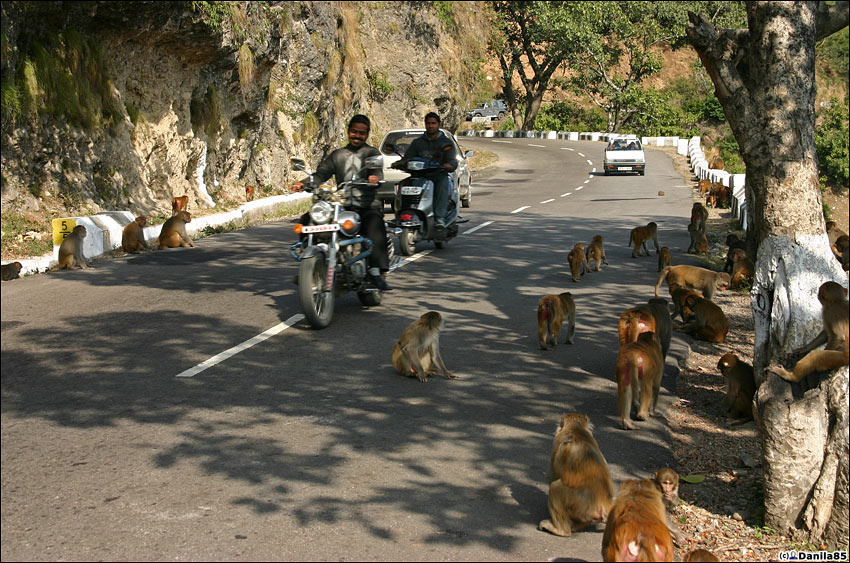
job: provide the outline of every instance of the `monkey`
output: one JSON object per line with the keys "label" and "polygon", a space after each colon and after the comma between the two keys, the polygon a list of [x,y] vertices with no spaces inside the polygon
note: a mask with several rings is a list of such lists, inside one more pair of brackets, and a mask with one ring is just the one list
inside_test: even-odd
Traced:
{"label": "monkey", "polygon": [[684,300],[684,304],[682,308],[682,314],[685,319],[684,323],[674,327],[679,331],[691,334],[695,339],[718,343],[724,342],[729,328],[729,321],[719,306],[707,299],[692,295],[688,295]]}
{"label": "monkey", "polygon": [[832,247],[835,243],[838,238],[842,236],[848,235],[842,230],[838,227],[835,221],[826,221],[826,232],[828,236],[830,246]]}
{"label": "monkey", "polygon": [[687,250],[689,253],[693,251],[697,254],[708,254],[708,241],[704,232],[698,230],[693,223],[688,225],[688,229],[690,237],[690,244]]}
{"label": "monkey", "polygon": [[592,239],[591,244],[598,245],[601,251],[601,257],[602,261],[605,265],[609,265],[605,252],[604,247],[604,239],[602,235],[596,234]]}
{"label": "monkey", "polygon": [[656,331],[656,320],[652,310],[646,305],[641,305],[631,308],[623,312],[620,317],[618,325],[619,346],[630,343],[635,342],[642,333]]}
{"label": "monkey", "polygon": [[658,267],[657,271],[660,272],[663,268],[671,265],[671,259],[670,252],[669,248],[665,246],[660,249],[658,256]]}
{"label": "monkey", "polygon": [[570,292],[565,292],[558,295],[548,295],[541,297],[537,310],[538,328],[538,339],[540,348],[546,350],[550,349],[549,343],[553,347],[557,345],[563,323],[567,322],[567,330],[566,343],[572,344],[575,330],[575,321],[576,311],[574,301]]}
{"label": "monkey", "polygon": [[736,249],[746,250],[746,242],[732,233],[728,233],[726,240],[726,244],[728,248],[725,264],[722,271],[732,274],[732,272],[734,263],[732,259],[732,252]]}
{"label": "monkey", "polygon": [[650,254],[646,244],[649,239],[653,240],[657,254],[660,252],[657,236],[657,223],[651,222],[643,227],[637,227],[631,230],[629,241],[630,247],[634,242],[634,248],[632,254],[633,259],[640,256],[640,250],[643,249],[644,255],[649,256]]}
{"label": "monkey", "polygon": [[188,196],[184,195],[183,196],[173,197],[172,202],[172,214],[175,215],[181,211],[186,211],[188,206]]}
{"label": "monkey", "polygon": [[639,403],[636,418],[642,421],[654,415],[663,374],[663,363],[659,340],[655,333],[645,332],[640,334],[635,342],[625,344],[620,347],[617,360],[616,377],[618,388],[618,402],[622,428],[628,430],[635,429],[635,425],[631,422],[630,415],[632,403]]}
{"label": "monkey", "polygon": [[664,196],[665,194],[665,192],[661,190],[660,189],[657,193],[658,196]]}
{"label": "monkey", "polygon": [[399,340],[394,346],[392,352],[392,364],[400,374],[410,377],[416,377],[422,382],[427,382],[427,376],[433,373],[439,373],[449,378],[459,378],[446,368],[439,350],[439,333],[443,326],[443,320],[441,314],[436,311],[429,311],[413,322],[404,330]]}
{"label": "monkey", "polygon": [[67,235],[61,244],[59,250],[59,269],[71,269],[77,267],[81,269],[90,268],[85,259],[83,252],[83,241],[87,233],[86,228],[82,225],[76,225],[71,234]]}
{"label": "monkey", "polygon": [[681,546],[687,538],[673,521],[672,512],[680,503],[680,499],[678,494],[679,484],[679,475],[673,470],[669,468],[663,468],[656,472],[654,477],[654,481],[657,487],[662,494],[662,500],[666,510],[666,525],[675,543]]}
{"label": "monkey", "polygon": [[713,207],[728,207],[729,190],[725,185],[719,182],[713,182],[707,196],[707,204]]}
{"label": "monkey", "polygon": [[23,267],[22,263],[17,261],[2,265],[2,274],[0,277],[4,281],[9,281],[20,278],[19,274]]}
{"label": "monkey", "polygon": [[674,284],[680,287],[700,291],[706,299],[712,299],[715,289],[725,290],[731,280],[729,274],[718,272],[695,266],[685,265],[665,267],[660,274],[655,287],[656,298],[662,282],[666,280],[670,289]]}
{"label": "monkey", "polygon": [[630,479],[621,483],[618,494],[610,509],[602,541],[602,561],[673,561],[674,553],[672,538],[666,524],[666,515],[661,493],[651,479],[638,480]]}
{"label": "monkey", "polygon": [[160,235],[156,241],[160,249],[164,248],[183,247],[194,247],[192,240],[187,234],[185,225],[191,221],[191,215],[185,211],[178,211],[175,215],[168,219],[163,225]]}
{"label": "monkey", "polygon": [[692,207],[690,224],[694,226],[694,230],[705,233],[706,227],[706,223],[708,216],[708,212],[704,205],[698,202],[695,202]]}
{"label": "monkey", "polygon": [[725,165],[724,161],[720,155],[715,155],[711,160],[709,164],[709,168],[711,169],[724,170]]}
{"label": "monkey", "polygon": [[705,549],[699,548],[692,551],[685,555],[684,559],[682,561],[687,563],[694,562],[717,562],[720,560],[713,553]]}
{"label": "monkey", "polygon": [[145,241],[143,227],[145,227],[147,219],[145,216],[138,216],[134,220],[124,227],[122,235],[122,248],[124,252],[133,253],[143,249],[147,251],[148,247]]}
{"label": "monkey", "polygon": [[731,288],[737,288],[743,286],[747,279],[751,279],[754,275],[755,266],[750,258],[746,254],[744,250],[740,249],[734,249],[732,253],[733,268],[729,286]]}
{"label": "monkey", "polygon": [[703,196],[710,191],[711,181],[707,179],[701,179],[698,183],[698,190],[701,196]]}
{"label": "monkey", "polygon": [[836,256],[840,261],[844,270],[847,271],[850,269],[850,237],[847,235],[842,235],[836,239],[835,243],[833,246]]}
{"label": "monkey", "polygon": [[[822,315],[823,329],[809,344],[794,352],[795,356],[806,354],[795,365],[792,373],[779,366],[767,367],[768,371],[776,374],[790,382],[799,382],[810,374],[816,371],[827,371],[850,364],[850,340],[850,305],[847,298],[848,290],[835,282],[829,281],[819,286],[818,297],[822,307]],[[814,349],[824,344],[825,348],[821,350]]]}
{"label": "monkey", "polygon": [[586,257],[583,244],[577,243],[569,253],[568,257],[572,278],[574,282],[578,282],[583,275],[587,272],[589,272],[589,266]]}
{"label": "monkey", "polygon": [[667,300],[657,297],[649,299],[648,306],[652,313],[655,321],[655,332],[659,339],[662,353],[662,367],[666,359],[672,336],[672,319],[669,310]]}
{"label": "monkey", "polygon": [[670,287],[671,299],[674,306],[674,311],[672,317],[674,318],[679,315],[683,323],[685,320],[683,311],[685,300],[686,298],[691,295],[702,298],[704,296],[699,292],[684,288],[683,288],[675,284]]}
{"label": "monkey", "polygon": [[597,235],[587,246],[586,257],[588,264],[595,263],[597,272],[601,270],[601,263],[608,265],[605,255],[603,245],[601,241],[601,236]]}
{"label": "monkey", "polygon": [[727,353],[719,358],[717,367],[726,380],[726,399],[727,411],[732,417],[741,419],[738,423],[742,424],[753,419],[752,404],[756,389],[753,366],[742,361],[734,353]]}
{"label": "monkey", "polygon": [[593,427],[586,415],[573,413],[563,415],[554,438],[547,478],[549,483],[548,504],[550,519],[541,520],[537,528],[559,536],[569,536],[572,532],[591,524],[606,521],[614,494],[614,490],[606,460],[592,434]]}
{"label": "monkey", "polygon": [[256,187],[248,185],[250,186],[246,186],[246,201],[249,202],[253,201],[255,192],[255,188]]}

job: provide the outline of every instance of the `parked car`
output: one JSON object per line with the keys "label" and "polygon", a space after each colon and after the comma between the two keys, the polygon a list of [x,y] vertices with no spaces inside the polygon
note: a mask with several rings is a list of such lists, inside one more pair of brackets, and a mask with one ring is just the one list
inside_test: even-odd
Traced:
{"label": "parked car", "polygon": [[473,117],[488,117],[492,119],[497,119],[501,120],[506,117],[508,110],[504,101],[500,100],[491,100],[488,102],[481,102],[474,108],[466,112],[466,120],[471,121]]}
{"label": "parked car", "polygon": [[[383,159],[383,167],[384,179],[378,190],[378,196],[384,203],[389,202],[392,207],[394,203],[395,195],[395,185],[409,175],[405,172],[391,168],[391,164],[399,160],[404,153],[413,140],[425,133],[425,128],[412,128],[390,131],[385,135],[379,146]],[[470,204],[472,194],[471,185],[471,175],[468,164],[468,159],[474,152],[463,153],[454,135],[446,130],[440,129],[452,142],[457,155],[458,165],[453,174],[453,178],[458,190],[462,207],[467,208]],[[387,146],[392,146],[394,150],[389,150]]]}
{"label": "parked car", "polygon": [[605,150],[604,159],[604,174],[608,175],[612,173],[633,172],[637,172],[644,176],[646,167],[644,150],[639,139],[635,136],[625,136],[611,139]]}

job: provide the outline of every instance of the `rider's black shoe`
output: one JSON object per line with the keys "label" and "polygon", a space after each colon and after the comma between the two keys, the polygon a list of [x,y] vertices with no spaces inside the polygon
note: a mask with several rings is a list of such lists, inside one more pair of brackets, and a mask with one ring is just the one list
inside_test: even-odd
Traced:
{"label": "rider's black shoe", "polygon": [[368,274],[367,273],[366,280],[373,285],[380,291],[391,291],[393,288],[390,287],[385,280],[380,274],[376,275]]}

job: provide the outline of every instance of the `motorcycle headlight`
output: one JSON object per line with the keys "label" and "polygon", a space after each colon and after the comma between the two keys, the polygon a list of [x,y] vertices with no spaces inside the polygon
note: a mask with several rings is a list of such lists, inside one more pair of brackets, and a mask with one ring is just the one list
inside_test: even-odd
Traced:
{"label": "motorcycle headlight", "polygon": [[324,224],[329,222],[333,213],[333,206],[327,202],[323,201],[317,201],[312,207],[310,211],[310,216],[313,224],[318,225]]}
{"label": "motorcycle headlight", "polygon": [[343,233],[348,236],[354,236],[358,232],[360,225],[360,217],[356,212],[350,211],[345,211],[340,213],[338,218],[338,222]]}

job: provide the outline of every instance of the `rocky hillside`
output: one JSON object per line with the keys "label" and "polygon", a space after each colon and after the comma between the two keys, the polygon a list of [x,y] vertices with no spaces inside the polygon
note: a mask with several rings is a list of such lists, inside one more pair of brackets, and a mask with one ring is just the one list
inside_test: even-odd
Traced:
{"label": "rocky hillside", "polygon": [[[34,230],[49,229],[48,219],[122,208],[155,217],[169,215],[172,196],[189,195],[189,210],[224,209],[245,201],[245,186],[254,186],[258,195],[284,192],[291,179],[289,159],[295,155],[313,162],[341,142],[346,122],[355,113],[365,113],[373,119],[372,143],[389,129],[420,124],[426,111],[438,110],[449,128],[459,125],[466,105],[489,87],[479,67],[485,57],[487,5],[476,2],[2,2],[2,222],[32,223]],[[4,241],[4,259],[12,258]]]}

